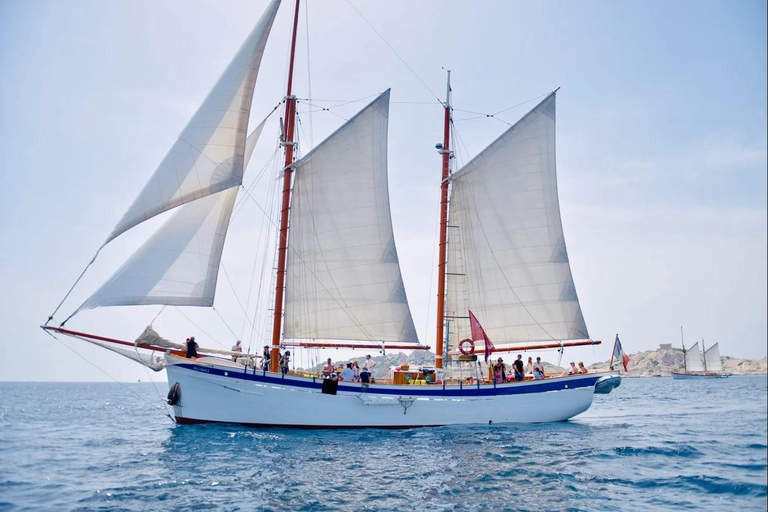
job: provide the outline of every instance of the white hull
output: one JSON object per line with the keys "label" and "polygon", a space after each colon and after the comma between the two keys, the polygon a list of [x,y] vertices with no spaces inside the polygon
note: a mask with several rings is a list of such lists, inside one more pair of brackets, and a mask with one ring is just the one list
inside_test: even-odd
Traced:
{"label": "white hull", "polygon": [[593,374],[502,385],[433,386],[404,386],[372,385],[366,390],[360,383],[339,383],[338,395],[323,394],[321,380],[253,371],[208,364],[169,357],[167,369],[169,385],[178,382],[181,390],[180,401],[173,407],[177,422],[184,423],[219,422],[259,426],[274,426],[308,428],[404,428],[461,424],[534,423],[564,421],[587,410],[592,402],[596,382],[606,374]]}

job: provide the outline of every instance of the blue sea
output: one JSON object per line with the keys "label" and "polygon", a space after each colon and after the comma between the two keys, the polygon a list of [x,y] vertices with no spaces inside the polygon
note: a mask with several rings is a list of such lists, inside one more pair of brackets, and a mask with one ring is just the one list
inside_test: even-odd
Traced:
{"label": "blue sea", "polygon": [[590,411],[565,423],[523,426],[488,425],[395,431],[299,431],[280,429],[259,430],[235,426],[175,426],[161,401],[167,390],[165,384],[69,383],[0,383],[0,510],[278,510],[421,510],[436,511],[573,510],[766,510],[767,448],[766,376],[752,376],[708,381],[674,381],[668,378],[628,379],[610,395],[598,395]]}

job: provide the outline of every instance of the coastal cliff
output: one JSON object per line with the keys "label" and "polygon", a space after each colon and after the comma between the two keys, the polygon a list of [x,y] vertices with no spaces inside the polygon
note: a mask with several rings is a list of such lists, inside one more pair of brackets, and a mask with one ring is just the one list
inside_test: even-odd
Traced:
{"label": "coastal cliff", "polygon": [[[627,377],[645,377],[670,376],[674,370],[683,370],[683,353],[681,349],[666,348],[629,354],[630,359]],[[768,371],[768,359],[764,358],[757,360],[743,359],[727,356],[722,358],[723,366],[726,373],[737,375],[765,375]],[[608,367],[609,360],[590,365],[589,369],[603,369]],[[614,368],[621,368],[620,363],[615,363]]]}

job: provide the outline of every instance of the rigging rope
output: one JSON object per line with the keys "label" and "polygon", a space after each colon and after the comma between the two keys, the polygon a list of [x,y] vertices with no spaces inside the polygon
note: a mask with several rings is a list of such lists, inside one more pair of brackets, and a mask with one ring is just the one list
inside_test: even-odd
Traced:
{"label": "rigging rope", "polygon": [[350,0],[346,0],[358,14],[379,37],[387,46],[400,60],[406,67],[417,79],[435,98],[441,105],[445,105],[440,99],[412,68],[408,64],[403,58],[387,41],[365,17]]}
{"label": "rigging rope", "polygon": [[[74,289],[82,278],[90,266],[93,264],[101,250],[102,246],[97,251],[91,260],[86,266],[70,289],[66,294],[54,311],[48,318],[44,325],[48,325],[58,311]],[[70,318],[76,314],[79,309],[77,310],[64,320],[60,325],[60,327],[64,325]]]}

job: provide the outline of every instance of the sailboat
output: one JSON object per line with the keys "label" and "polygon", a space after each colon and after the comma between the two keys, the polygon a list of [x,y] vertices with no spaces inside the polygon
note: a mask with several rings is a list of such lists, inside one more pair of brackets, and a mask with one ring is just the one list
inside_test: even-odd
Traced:
{"label": "sailboat", "polygon": [[686,351],[682,335],[682,327],[681,330],[681,341],[683,352],[683,371],[673,371],[672,375],[674,379],[705,378],[725,378],[731,376],[725,372],[722,363],[718,343],[716,343],[708,349],[704,348],[704,340],[700,341],[702,346],[700,350],[697,341],[690,349]]}
{"label": "sailboat", "polygon": [[[281,0],[272,0],[258,23],[141,192],[103,244],[102,248],[125,232],[162,213],[174,210],[168,220],[99,288],[56,327],[53,320],[69,293],[42,328],[53,336],[64,335],[93,343],[168,375],[169,399],[177,423],[213,422],[307,428],[398,428],[485,423],[535,423],[567,420],[589,409],[595,393],[606,393],[620,385],[620,374],[611,371],[506,383],[485,376],[492,353],[600,344],[589,336],[577,296],[564,239],[558,202],[555,157],[555,90],[461,169],[453,170],[451,86],[448,74],[444,112],[444,141],[436,146],[442,159],[435,366],[421,368],[420,386],[379,379],[375,382],[340,381],[278,365],[288,349],[431,349],[418,339],[407,300],[392,227],[387,176],[387,148],[390,90],[384,91],[309,152],[299,157],[295,135],[297,98],[293,91],[293,73],[300,0],[295,1],[288,77],[280,139],[284,152],[281,182],[271,339],[264,357],[202,347],[190,352],[189,345],[166,340],[149,325],[134,342],[72,329],[68,325],[80,310],[147,305],[212,308],[228,226],[243,176],[266,120],[248,134],[248,122],[261,59]],[[470,309],[497,345],[481,344],[468,320]]]}

